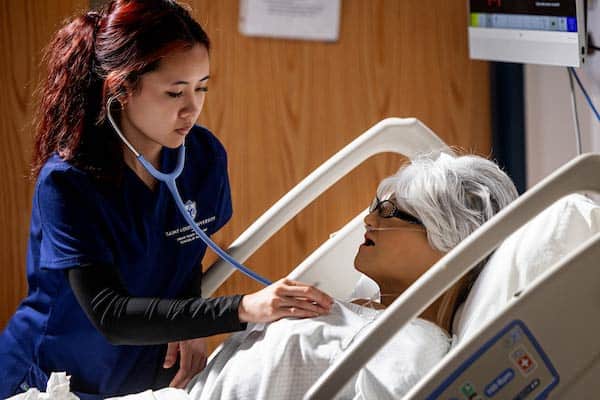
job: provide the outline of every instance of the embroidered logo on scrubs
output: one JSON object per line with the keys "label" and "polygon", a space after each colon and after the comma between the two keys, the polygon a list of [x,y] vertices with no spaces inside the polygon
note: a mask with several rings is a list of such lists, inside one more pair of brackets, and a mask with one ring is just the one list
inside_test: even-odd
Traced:
{"label": "embroidered logo on scrubs", "polygon": [[[193,241],[200,238],[187,223],[174,230],[165,231],[165,237],[176,239],[178,243],[182,245]],[[197,210],[195,201],[188,200],[184,205],[185,209],[189,213],[193,220],[195,220],[197,215]],[[217,219],[215,215],[194,222],[204,231],[208,230],[207,229],[207,225]]]}
{"label": "embroidered logo on scrubs", "polygon": [[189,200],[185,203],[185,208],[193,219],[195,219],[197,211],[196,210],[196,202]]}

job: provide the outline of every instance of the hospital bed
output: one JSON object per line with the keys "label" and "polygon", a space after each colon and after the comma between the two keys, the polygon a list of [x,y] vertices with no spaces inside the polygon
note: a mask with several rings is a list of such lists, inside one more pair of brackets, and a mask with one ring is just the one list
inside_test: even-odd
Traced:
{"label": "hospital bed", "polygon": [[[373,322],[368,332],[350,346],[305,395],[305,399],[333,399],[338,392],[396,332],[425,309],[457,280],[497,248],[479,277],[453,324],[458,336],[450,353],[403,398],[408,399],[592,399],[600,389],[600,342],[596,337],[600,327],[600,207],[582,197],[564,196],[578,191],[600,192],[600,154],[587,154],[574,159],[541,182],[499,213],[436,263]],[[369,157],[382,152],[396,152],[410,158],[420,153],[453,152],[435,134],[418,120],[391,118],[376,124],[318,168],[270,208],[233,242],[228,252],[242,263],[286,223],[324,191]],[[377,286],[353,268],[353,260],[364,233],[364,210],[319,247],[289,274],[289,278],[313,284],[341,300],[357,297],[377,298]],[[201,291],[209,297],[234,271],[228,264],[218,260],[205,274]],[[515,248],[532,255],[510,272],[505,259],[517,258]],[[539,271],[529,275],[522,272],[531,265],[537,265]],[[144,391],[139,398],[158,398]],[[561,252],[552,252],[553,247],[561,247]],[[175,399],[163,393],[164,398]]]}
{"label": "hospital bed", "polygon": [[[600,237],[598,224],[592,226],[596,233],[556,262],[549,262],[545,272],[514,293],[514,298],[502,305],[502,311],[484,321],[469,336],[459,337],[451,353],[405,397],[410,399],[559,398],[593,399],[600,386],[600,341],[596,339],[600,324],[600,265]],[[563,196],[580,191],[600,192],[600,154],[590,154],[578,157],[545,179],[492,219],[445,256],[383,312],[363,338],[352,345],[307,393],[305,399],[331,399],[400,328],[427,308],[436,298],[528,221]],[[375,125],[318,168],[276,203],[235,240],[227,252],[243,262],[279,229],[325,190],[369,157],[382,152],[396,152],[409,158],[419,153],[452,152],[436,135],[418,120],[390,118]],[[352,268],[354,256],[364,234],[363,220],[366,209],[323,244],[289,274],[290,278],[314,284],[339,299],[349,299],[355,295],[376,296],[376,286]],[[206,272],[201,291],[209,296],[235,270],[219,260]]]}

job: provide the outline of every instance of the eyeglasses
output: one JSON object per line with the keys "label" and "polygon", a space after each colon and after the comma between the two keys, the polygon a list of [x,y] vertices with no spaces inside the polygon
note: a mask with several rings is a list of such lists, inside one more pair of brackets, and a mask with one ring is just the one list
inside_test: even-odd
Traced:
{"label": "eyeglasses", "polygon": [[384,200],[381,200],[376,196],[371,204],[369,208],[369,212],[372,213],[378,210],[378,215],[382,218],[397,218],[407,222],[411,224],[419,225],[423,225],[421,221],[417,218],[403,211],[399,210],[396,204],[392,201],[388,199]]}

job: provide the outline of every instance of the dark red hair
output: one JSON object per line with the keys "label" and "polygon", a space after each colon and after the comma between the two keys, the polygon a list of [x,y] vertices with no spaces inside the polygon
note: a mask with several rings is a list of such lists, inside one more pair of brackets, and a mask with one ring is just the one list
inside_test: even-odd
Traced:
{"label": "dark red hair", "polygon": [[106,119],[106,102],[112,95],[120,95],[137,89],[140,76],[158,68],[161,58],[173,51],[191,47],[195,44],[202,44],[209,50],[210,44],[208,37],[202,28],[191,16],[189,10],[172,0],[111,0],[98,12],[92,11],[71,20],[58,31],[45,50],[44,57],[48,72],[47,78],[40,87],[35,132],[35,141],[32,162],[32,173],[35,178],[47,160],[56,152],[65,160],[90,173],[95,178],[112,180],[123,167],[122,146]]}

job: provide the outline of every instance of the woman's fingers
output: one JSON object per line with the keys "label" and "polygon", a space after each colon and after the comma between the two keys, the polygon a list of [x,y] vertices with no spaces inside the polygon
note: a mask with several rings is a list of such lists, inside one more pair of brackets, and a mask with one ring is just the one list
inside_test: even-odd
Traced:
{"label": "woman's fingers", "polygon": [[204,369],[205,365],[205,358],[201,355],[195,354],[192,356],[191,369],[187,376],[182,383],[182,388],[185,389],[194,376],[198,374]]}
{"label": "woman's fingers", "polygon": [[321,315],[320,313],[316,313],[303,309],[295,307],[282,307],[279,312],[280,314],[279,318],[293,317],[298,318],[308,318],[317,317]]}
{"label": "woman's fingers", "polygon": [[192,378],[202,371],[206,365],[207,358],[206,355],[207,350],[205,340],[201,338],[180,341],[180,368],[169,386],[183,389],[188,385]]}
{"label": "woman's fingers", "polygon": [[179,342],[170,342],[172,343],[168,343],[167,351],[166,352],[165,359],[163,364],[163,368],[167,369],[172,367],[175,363],[177,360],[179,349]]}
{"label": "woman's fingers", "polygon": [[333,302],[333,299],[329,296],[315,287],[298,282],[289,280],[284,280],[281,288],[282,292],[280,294],[290,297],[303,298],[310,302],[315,302],[324,308],[328,310]]}
{"label": "woman's fingers", "polygon": [[192,372],[192,353],[188,347],[189,346],[180,346],[180,362],[179,369],[169,386],[183,389],[189,380],[189,377]]}
{"label": "woman's fingers", "polygon": [[312,314],[320,315],[325,314],[329,312],[329,307],[325,308],[318,304],[310,301],[306,299],[302,298],[287,297],[281,300],[280,307],[283,308],[294,308],[310,312]]}
{"label": "woman's fingers", "polygon": [[333,302],[332,298],[315,287],[298,282],[286,279],[282,279],[255,293],[243,296],[238,308],[238,317],[241,322],[271,322],[284,317],[292,316],[301,318],[312,317],[328,313]]}

